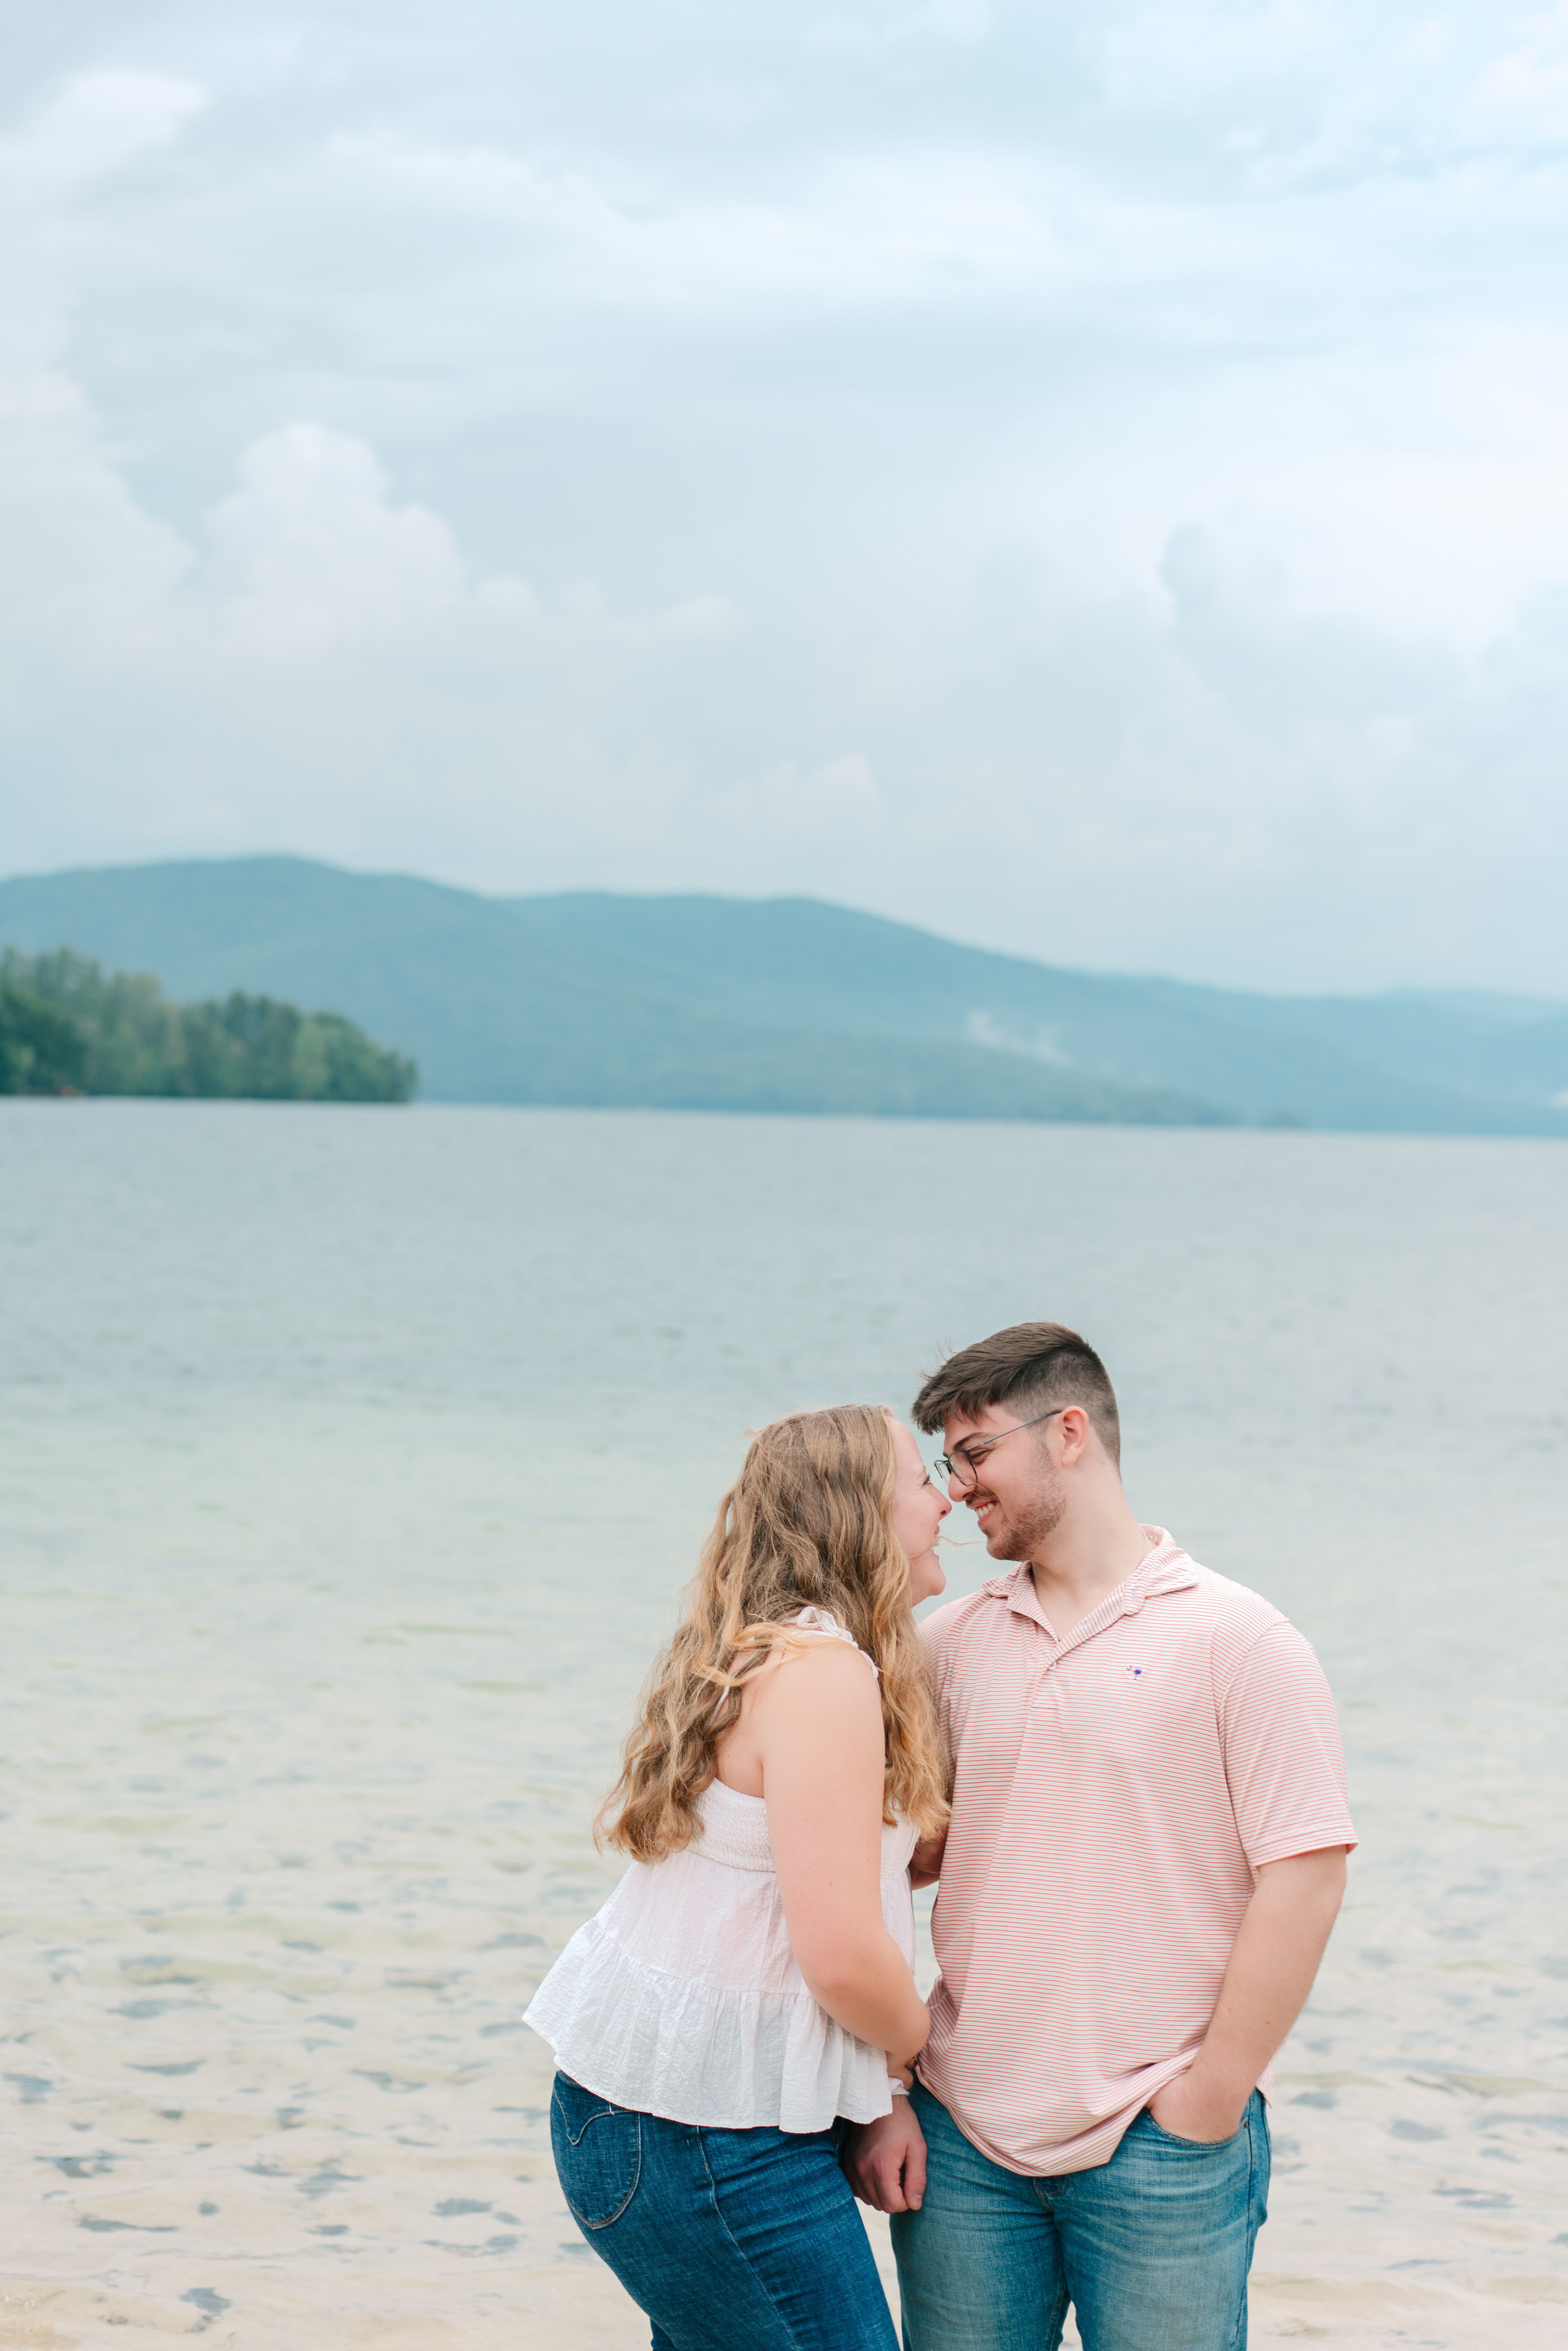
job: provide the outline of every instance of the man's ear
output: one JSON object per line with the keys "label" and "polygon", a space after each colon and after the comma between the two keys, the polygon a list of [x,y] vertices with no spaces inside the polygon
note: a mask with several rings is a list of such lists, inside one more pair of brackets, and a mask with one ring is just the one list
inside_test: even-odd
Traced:
{"label": "man's ear", "polygon": [[1091,1424],[1086,1411],[1079,1405],[1068,1405],[1059,1416],[1063,1466],[1069,1466],[1081,1458],[1087,1447],[1091,1431]]}

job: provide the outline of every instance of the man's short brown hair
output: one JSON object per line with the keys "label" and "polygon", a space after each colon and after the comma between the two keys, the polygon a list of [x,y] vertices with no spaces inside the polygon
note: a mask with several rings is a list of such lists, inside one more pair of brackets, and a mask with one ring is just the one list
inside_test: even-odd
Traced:
{"label": "man's short brown hair", "polygon": [[952,1413],[973,1418],[989,1405],[1007,1405],[1024,1420],[1056,1405],[1074,1404],[1082,1407],[1112,1461],[1120,1467],[1120,1426],[1115,1394],[1100,1357],[1078,1333],[1057,1322],[1038,1322],[1011,1326],[954,1353],[925,1381],[912,1408],[916,1424],[927,1433],[938,1430]]}

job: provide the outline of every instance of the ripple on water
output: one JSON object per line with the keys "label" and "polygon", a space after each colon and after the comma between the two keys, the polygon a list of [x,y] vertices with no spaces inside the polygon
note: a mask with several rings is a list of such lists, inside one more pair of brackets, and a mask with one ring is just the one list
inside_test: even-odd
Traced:
{"label": "ripple on water", "polygon": [[[9,1447],[0,1467],[8,1728],[0,1779],[8,1848],[0,2081],[10,2215],[0,2346],[116,2344],[204,2332],[234,2346],[643,2345],[645,2332],[569,2224],[548,2158],[549,2057],[517,2018],[549,1958],[615,1877],[588,1834],[631,1700],[748,1425],[803,1401],[906,1395],[942,1344],[1025,1311],[1057,1311],[1102,1336],[1124,1390],[1133,1498],[1214,1566],[1267,1590],[1318,1643],[1342,1699],[1363,1848],[1323,1981],[1281,2064],[1273,2213],[1260,2249],[1254,2338],[1558,2349],[1563,2265],[1560,1755],[1563,1553],[1564,1430],[1542,1407],[1568,1371],[1568,1258],[1554,1147],[1279,1137],[433,1112],[386,1122],[136,1104],[0,1105],[0,1345]],[[1454,1331],[1463,1329],[1464,1423],[1456,1416]]]}

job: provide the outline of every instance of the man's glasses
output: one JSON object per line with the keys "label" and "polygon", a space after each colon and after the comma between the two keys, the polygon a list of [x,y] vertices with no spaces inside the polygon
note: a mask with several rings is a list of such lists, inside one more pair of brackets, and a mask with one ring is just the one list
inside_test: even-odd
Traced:
{"label": "man's glasses", "polygon": [[962,1443],[955,1447],[952,1454],[944,1453],[936,1458],[936,1468],[944,1479],[957,1483],[963,1491],[972,1490],[976,1483],[980,1464],[991,1449],[1007,1437],[1046,1421],[1068,1407],[1057,1405],[1031,1419],[977,1442]]}

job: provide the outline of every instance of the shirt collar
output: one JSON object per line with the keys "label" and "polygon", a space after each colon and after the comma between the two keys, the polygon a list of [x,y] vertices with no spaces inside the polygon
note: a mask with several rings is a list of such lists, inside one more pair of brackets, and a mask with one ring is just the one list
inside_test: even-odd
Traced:
{"label": "shirt collar", "polygon": [[[1074,1629],[1075,1635],[1122,1615],[1136,1614],[1148,1597],[1197,1586],[1198,1577],[1194,1562],[1165,1529],[1145,1525],[1143,1529],[1149,1547],[1131,1574],[1103,1598]],[[1013,1613],[1032,1620],[1050,1632],[1027,1562],[990,1579],[981,1588],[987,1594],[1006,1603]]]}

